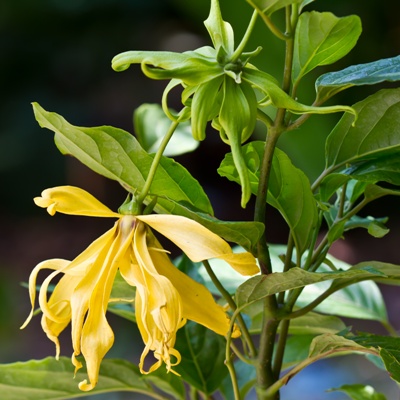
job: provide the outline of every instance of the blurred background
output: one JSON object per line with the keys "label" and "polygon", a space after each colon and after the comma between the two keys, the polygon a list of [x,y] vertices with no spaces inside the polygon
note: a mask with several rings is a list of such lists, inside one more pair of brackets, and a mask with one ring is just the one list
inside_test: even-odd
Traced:
{"label": "blurred background", "polygon": [[[48,187],[68,184],[83,187],[114,209],[123,202],[125,194],[117,184],[98,176],[71,158],[62,156],[55,147],[51,132],[40,128],[34,119],[30,102],[37,101],[46,109],[63,115],[70,123],[80,126],[112,125],[132,132],[132,111],[142,103],[159,103],[165,83],[145,79],[137,65],[122,73],[116,73],[110,68],[111,57],[125,50],[159,50],[182,51],[193,49],[209,43],[203,23],[209,13],[209,0],[96,0],[43,0],[39,2],[28,0],[3,0],[0,4],[0,97],[0,222],[1,226],[0,259],[0,363],[40,358],[54,354],[54,347],[40,330],[38,317],[23,331],[18,330],[29,311],[28,292],[20,283],[27,281],[31,269],[42,260],[55,257],[72,259],[93,240],[110,227],[110,221],[61,216],[50,218],[45,211],[34,206],[32,199]],[[318,0],[307,8],[334,12],[338,17],[357,13],[362,19],[363,33],[355,49],[341,61],[332,66],[320,68],[306,78],[298,97],[301,102],[310,103],[313,99],[313,82],[320,73],[341,69],[351,64],[364,63],[400,54],[399,2],[370,0],[358,1],[338,0],[334,2]],[[251,218],[250,211],[240,209],[238,187],[218,176],[216,169],[228,149],[211,130],[206,139],[195,153],[177,157],[204,186],[213,203],[217,218],[237,220]],[[385,198],[364,212],[378,217],[388,215],[391,233],[383,239],[372,239],[364,232],[357,231],[335,247],[335,255],[351,263],[372,259],[400,263],[397,246],[400,236],[400,216],[397,199]],[[283,137],[279,144],[313,180],[323,168],[324,140],[340,116],[334,115],[329,117],[313,117],[299,130]],[[291,391],[283,391],[283,400],[298,398],[295,394],[300,388],[306,399],[341,399],[336,393],[323,393],[326,388],[357,382],[370,383],[373,372],[363,375],[363,363],[352,376],[341,358],[324,365],[324,369],[311,367],[293,380]],[[260,22],[247,50],[251,51],[260,44],[264,51],[254,60],[280,79],[282,58],[281,43],[263,30]],[[220,0],[223,17],[233,25],[238,41],[242,36],[252,11],[244,0]],[[138,349],[130,348],[130,342],[141,342],[132,325],[110,316],[116,335],[125,346],[114,346],[111,356],[124,355],[136,362]],[[383,287],[390,317],[395,328],[400,329],[399,313],[400,299],[398,287]],[[337,96],[335,102],[351,105],[379,89],[375,86],[352,89]],[[278,216],[271,210],[270,222],[275,227],[268,240],[274,243],[286,241],[287,233]],[[396,389],[385,377],[376,387],[391,398]],[[377,333],[383,332],[380,327],[360,321],[351,321],[357,329],[372,329]],[[65,340],[62,349],[63,355],[70,355],[69,341]],[[312,393],[306,394],[307,386],[312,386]],[[318,369],[318,387],[314,381]]]}

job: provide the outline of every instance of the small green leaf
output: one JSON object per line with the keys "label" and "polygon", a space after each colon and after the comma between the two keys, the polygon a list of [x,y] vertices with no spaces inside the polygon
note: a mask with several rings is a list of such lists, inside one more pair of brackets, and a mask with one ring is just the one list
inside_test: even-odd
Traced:
{"label": "small green leaf", "polygon": [[317,80],[315,84],[318,100],[324,101],[341,91],[354,86],[367,85],[375,84],[386,81],[392,82],[400,80],[400,56],[396,56],[396,57],[378,60],[370,63],[355,65],[348,67],[340,71],[332,72],[321,75]]}
{"label": "small green leaf", "polygon": [[[318,218],[318,212],[316,202],[311,190],[309,181],[305,174],[293,165],[287,155],[279,149],[275,149],[273,160],[268,193],[267,202],[280,211],[290,228],[294,237],[298,254],[302,254],[308,245],[311,235]],[[242,147],[242,153],[249,172],[248,171],[252,193],[257,194],[261,161],[263,156],[264,146],[264,142],[252,142]],[[232,154],[227,154],[218,170],[219,174],[235,182],[239,183],[240,181],[232,159]]]}
{"label": "small green leaf", "polygon": [[[88,395],[78,389],[78,383],[87,378],[86,373],[79,371],[73,380],[74,368],[69,357],[60,357],[59,361],[50,357],[42,360],[34,360],[0,365],[0,384],[3,398],[9,400],[65,400]],[[137,366],[123,360],[104,359],[101,365],[98,385],[89,393],[94,394],[108,393],[114,391],[125,391],[141,393],[150,393],[154,391],[144,382]]]}
{"label": "small green leaf", "polygon": [[[144,151],[135,138],[127,132],[116,128],[107,126],[91,128],[76,127],[70,124],[58,114],[47,112],[36,103],[33,104],[35,116],[41,127],[52,130],[55,134],[55,142],[62,153],[72,155],[94,171],[110,179],[115,180],[128,190],[134,192],[142,189],[153,159],[151,155]],[[171,159],[163,157],[158,168],[151,187],[151,195],[160,196],[156,209],[160,212],[169,212],[173,206],[168,199],[179,202],[183,201],[206,213],[213,214],[211,204],[199,183],[190,174],[185,168]]]}
{"label": "small green leaf", "polygon": [[[400,136],[399,132],[400,120],[400,89],[386,89],[373,94],[366,99],[354,105],[354,107],[358,113],[358,118],[355,126],[352,126],[354,118],[344,115],[329,135],[326,142],[326,167],[331,171],[342,169],[347,175],[354,175],[357,180],[357,174],[367,173],[361,167],[365,163],[368,172],[372,174],[375,168],[374,163],[378,165],[380,161],[390,159],[395,162],[400,150]],[[398,171],[394,169],[391,173],[387,171],[381,174],[378,170],[373,177],[374,180],[385,180],[391,177],[397,182]]]}
{"label": "small green leaf", "polygon": [[344,385],[338,388],[333,388],[326,391],[331,392],[338,392],[336,391],[342,392],[349,396],[350,399],[355,400],[386,400],[386,397],[381,393],[376,392],[372,386],[368,385],[356,384],[351,385]]}
{"label": "small green leaf", "polygon": [[176,348],[180,353],[182,357],[182,362],[173,369],[182,376],[182,378],[187,382],[204,393],[210,395],[220,386],[228,371],[224,363],[225,357],[225,338],[206,328],[189,320],[184,327],[178,330],[177,337]]}
{"label": "small green leaf", "polygon": [[361,33],[361,23],[359,18],[355,15],[339,18],[328,12],[321,13],[313,11],[311,12],[305,12],[300,15],[298,23],[296,27],[293,65],[292,72],[292,79],[295,84],[305,75],[316,67],[333,63],[345,56],[355,45]]}
{"label": "small green leaf", "polygon": [[[148,153],[155,153],[158,149],[165,135],[169,128],[171,121],[164,113],[160,105],[156,104],[143,104],[134,111],[134,129],[140,144]],[[187,153],[195,150],[200,143],[194,139],[192,135],[190,123],[186,121],[179,124],[163,153],[164,156],[175,156]]]}
{"label": "small green leaf", "polygon": [[302,2],[302,0],[247,0],[247,1],[251,6],[257,10],[262,13],[265,13],[266,15],[270,15],[277,11],[278,10],[292,4],[297,4]]}

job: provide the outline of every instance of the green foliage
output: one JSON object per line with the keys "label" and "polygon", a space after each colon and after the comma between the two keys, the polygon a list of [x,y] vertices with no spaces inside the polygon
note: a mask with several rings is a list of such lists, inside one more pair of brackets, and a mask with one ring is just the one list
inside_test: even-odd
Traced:
{"label": "green foliage", "polygon": [[[12,400],[65,400],[70,398],[81,397],[86,394],[80,391],[77,386],[77,382],[85,378],[85,372],[78,372],[73,380],[74,369],[69,358],[63,357],[58,360],[49,357],[43,360],[34,360],[0,365],[0,380],[2,388],[2,395],[5,399]],[[143,379],[136,366],[126,361],[120,360],[104,360],[101,368],[99,385],[93,390],[92,394],[108,393],[112,391],[126,391],[139,393],[152,392],[151,388]]]}
{"label": "green foliage", "polygon": [[325,100],[345,89],[355,86],[376,84],[386,81],[394,82],[400,80],[400,56],[379,60],[369,63],[356,65],[348,67],[340,71],[327,73],[322,75],[317,79],[315,84],[318,97],[321,101]]}
{"label": "green foliage", "polygon": [[[142,375],[138,367],[123,360],[103,360],[94,394],[122,391],[140,393],[159,400],[171,398],[185,400],[187,388],[191,398],[208,397],[217,392],[227,400],[242,400],[254,387],[259,400],[276,400],[283,385],[304,368],[324,358],[351,353],[363,354],[386,369],[393,380],[400,382],[400,343],[397,337],[353,333],[340,317],[377,321],[393,334],[384,299],[376,282],[400,284],[400,269],[398,265],[376,261],[364,262],[351,266],[330,256],[331,246],[350,231],[361,228],[378,240],[388,234],[387,217],[366,216],[360,213],[367,204],[388,195],[399,196],[400,174],[400,89],[384,89],[351,106],[324,103],[336,94],[350,87],[400,81],[400,56],[352,66],[320,76],[315,83],[316,99],[310,106],[297,100],[297,88],[305,76],[319,67],[330,65],[346,56],[356,44],[361,33],[361,21],[357,15],[338,17],[330,12],[302,11],[312,5],[313,0],[246,0],[253,13],[240,40],[236,42],[233,26],[223,19],[219,0],[210,0],[210,13],[204,23],[211,44],[186,52],[133,50],[116,55],[111,62],[114,71],[123,71],[133,64],[140,64],[143,74],[151,79],[168,81],[159,105],[143,104],[134,111],[135,137],[126,131],[110,126],[88,128],[75,126],[56,113],[47,112],[35,102],[32,107],[39,125],[54,132],[55,143],[62,154],[73,156],[93,171],[120,184],[137,207],[117,225],[115,238],[107,251],[99,250],[106,267],[110,258],[117,264],[123,259],[122,274],[105,278],[104,304],[90,298],[104,319],[106,310],[138,324],[145,346],[144,356],[151,351],[156,359],[150,374]],[[230,148],[218,169],[219,175],[241,185],[243,208],[253,205],[251,195],[255,197],[254,208],[246,221],[222,221],[214,216],[212,204],[202,186],[189,171],[170,157],[194,151],[206,137],[209,123]],[[79,370],[74,382],[71,360],[62,357],[58,362],[53,359],[0,365],[0,382],[7,400],[65,399],[86,395],[76,386],[87,374]],[[287,154],[276,147],[284,133],[297,129],[313,114],[323,114],[345,113],[326,139],[324,171],[313,183]],[[181,235],[178,242],[186,244],[193,260],[210,262],[192,262],[184,254],[176,260],[178,271],[166,259],[155,239],[144,229],[140,233],[135,215],[152,213],[176,214],[197,222],[198,236],[206,229],[236,246],[231,254],[229,245],[209,234],[194,244]],[[89,328],[76,335],[75,278],[88,278],[88,271],[99,261],[89,258],[79,271],[66,266],[53,273],[65,273],[64,288],[59,301],[52,305],[41,292],[39,304],[44,314],[42,326],[52,341],[72,320],[74,348]],[[270,49],[255,45],[252,52],[246,51],[258,19],[262,19],[263,27],[281,41],[284,60],[282,81],[251,61],[261,53],[271,63]],[[196,281],[188,295],[191,300],[213,305],[215,311],[200,317],[198,308],[188,310],[183,291],[177,294],[172,282],[175,276],[185,279],[183,272]],[[291,234],[285,245],[267,244],[266,237],[273,237],[275,227],[269,221],[267,204],[280,212]],[[383,400],[384,395],[365,385],[345,385],[331,391],[341,391],[353,399]],[[227,262],[234,266],[260,267],[260,273],[248,278],[229,268]],[[100,363],[96,340],[90,353],[82,350],[90,374],[90,365]],[[181,109],[175,112],[169,106],[171,93],[179,90]],[[58,206],[47,198],[39,198],[50,213]],[[259,130],[256,141],[251,137],[262,122],[266,128],[266,138]],[[98,333],[106,344],[111,342],[105,330]],[[128,230],[134,242],[125,244]],[[187,320],[193,314],[202,325]],[[259,346],[253,335],[260,335]],[[105,294],[112,288],[109,298]]]}
{"label": "green foliage", "polygon": [[[301,255],[307,247],[310,241],[312,233],[316,225],[318,217],[316,201],[311,191],[309,180],[304,173],[293,165],[288,157],[283,151],[276,149],[273,158],[268,191],[267,202],[281,212],[291,230],[293,236],[295,241],[298,254]],[[252,142],[242,147],[242,154],[248,170],[252,193],[257,194],[260,171],[264,148],[264,142]],[[235,182],[241,183],[231,154],[227,154],[218,170],[219,174]]]}
{"label": "green foliage", "polygon": [[295,85],[310,71],[319,66],[332,64],[346,55],[355,45],[361,33],[361,23],[359,17],[355,16],[351,16],[339,18],[328,12],[321,13],[313,11],[311,12],[305,12],[300,15],[296,29],[294,55],[292,74],[292,78]]}
{"label": "green foliage", "polygon": [[[145,178],[149,172],[153,157],[143,150],[135,138],[127,132],[113,127],[82,128],[73,126],[56,113],[47,112],[37,104],[33,104],[35,115],[40,125],[55,132],[55,142],[62,153],[72,155],[94,171],[110,179],[115,180],[132,193],[144,187]],[[161,162],[151,187],[151,192],[160,197],[157,205],[165,212],[169,212],[173,207],[169,199],[179,202],[184,201],[204,212],[212,214],[212,209],[208,199],[202,188],[186,169],[171,159],[164,158]],[[167,199],[161,199],[164,195]]]}
{"label": "green foliage", "polygon": [[342,392],[349,396],[350,399],[355,400],[386,400],[386,397],[381,393],[376,392],[373,387],[368,385],[355,384],[353,385],[344,385],[338,388],[330,389],[329,392],[335,392],[337,391]]}
{"label": "green foliage", "polygon": [[221,384],[224,378],[228,375],[228,371],[224,363],[225,357],[225,342],[222,337],[200,325],[189,321],[178,333],[177,339],[178,343],[177,349],[180,351],[182,358],[182,363],[176,367],[176,371],[181,375],[183,379],[202,392],[209,395],[216,391]]}

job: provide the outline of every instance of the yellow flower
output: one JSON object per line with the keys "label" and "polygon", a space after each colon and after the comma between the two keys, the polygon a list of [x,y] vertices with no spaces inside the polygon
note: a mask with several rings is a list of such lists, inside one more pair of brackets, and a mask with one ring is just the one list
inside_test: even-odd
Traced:
{"label": "yellow flower", "polygon": [[[136,216],[119,214],[112,211],[84,190],[69,185],[45,190],[34,200],[37,205],[44,208],[52,215],[58,212],[66,214],[118,218],[113,227],[94,242],[74,260],[53,259],[44,261],[35,267],[29,278],[29,288],[32,310],[22,328],[32,319],[36,290],[36,278],[41,269],[53,270],[42,283],[39,293],[39,304],[43,313],[41,322],[43,330],[56,346],[56,357],[60,350],[58,335],[71,323],[73,352],[72,359],[76,371],[83,366],[76,357],[82,354],[86,362],[89,384],[86,379],[79,384],[80,390],[89,391],[97,384],[101,360],[113,345],[114,334],[106,319],[106,312],[115,276],[118,270],[127,283],[136,287],[135,310],[137,322],[145,347],[141,357],[139,366],[142,373],[152,372],[165,363],[168,371],[174,372],[172,368],[181,361],[180,353],[174,348],[177,330],[185,324],[187,319],[197,322],[221,335],[227,335],[229,330],[229,320],[223,308],[217,304],[208,290],[177,269],[171,262],[165,251],[151,232],[150,228],[156,230],[180,247],[192,261],[196,262],[212,258],[219,258],[226,261],[237,271],[244,275],[253,275],[259,271],[254,258],[250,253],[233,254],[228,243],[198,223],[185,217],[172,215],[146,215]],[[146,371],[143,362],[151,350],[157,361]],[[59,274],[63,274],[49,298],[47,293],[50,282]],[[232,335],[237,336],[240,332],[234,331]]]}

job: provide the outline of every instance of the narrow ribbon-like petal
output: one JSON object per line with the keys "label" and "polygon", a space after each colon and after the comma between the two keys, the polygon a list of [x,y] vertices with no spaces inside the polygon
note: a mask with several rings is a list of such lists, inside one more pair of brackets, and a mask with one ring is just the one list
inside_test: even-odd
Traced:
{"label": "narrow ribbon-like petal", "polygon": [[243,275],[253,275],[260,272],[253,255],[249,253],[232,253],[232,249],[227,242],[200,224],[190,219],[181,216],[154,214],[155,215],[137,216],[136,218],[144,222],[176,244],[191,260],[196,262],[213,258],[220,258],[226,261],[238,272]]}
{"label": "narrow ribbon-like petal", "polygon": [[119,218],[120,214],[113,212],[89,193],[82,189],[71,186],[61,186],[44,190],[41,197],[34,198],[34,203],[40,207],[47,208],[48,214],[53,215],[57,212],[66,214],[103,217],[115,217]]}

